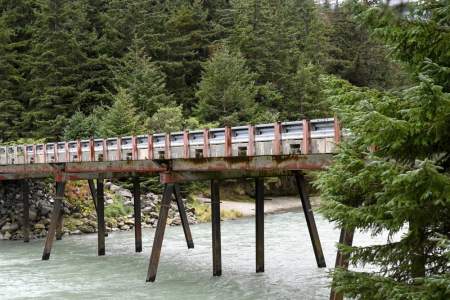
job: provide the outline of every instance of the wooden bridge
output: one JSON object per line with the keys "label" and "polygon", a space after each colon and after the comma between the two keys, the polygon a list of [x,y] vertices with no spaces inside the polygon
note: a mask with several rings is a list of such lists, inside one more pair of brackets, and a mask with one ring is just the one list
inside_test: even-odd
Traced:
{"label": "wooden bridge", "polygon": [[26,180],[52,178],[56,181],[56,195],[49,228],[42,257],[43,261],[49,259],[54,239],[61,239],[63,216],[62,205],[65,183],[71,180],[88,180],[97,213],[98,225],[98,255],[105,255],[104,178],[133,178],[135,245],[136,252],[142,252],[140,189],[140,178],[147,176],[159,176],[164,188],[158,221],[148,270],[147,281],[155,281],[170,203],[173,197],[177,203],[188,248],[194,246],[178,183],[199,180],[211,180],[211,190],[213,276],[220,276],[222,272],[221,261],[220,204],[219,186],[221,180],[231,178],[255,178],[256,212],[256,272],[264,272],[264,177],[290,175],[295,177],[318,268],[326,266],[314,218],[306,188],[306,180],[303,172],[307,170],[321,170],[329,164],[336,146],[341,138],[341,130],[337,119],[316,119],[290,122],[177,132],[102,139],[93,139],[30,145],[0,146],[0,180],[20,180],[22,184],[22,198],[24,205],[25,241],[29,240],[28,207],[29,187]]}

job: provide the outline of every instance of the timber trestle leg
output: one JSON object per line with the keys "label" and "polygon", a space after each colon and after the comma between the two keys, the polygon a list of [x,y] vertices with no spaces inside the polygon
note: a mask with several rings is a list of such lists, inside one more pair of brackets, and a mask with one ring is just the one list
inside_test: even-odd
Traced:
{"label": "timber trestle leg", "polygon": [[221,240],[220,207],[220,184],[219,180],[213,179],[211,182],[211,212],[212,234],[212,239],[213,261],[213,276],[221,276],[222,274],[221,244]]}
{"label": "timber trestle leg", "polygon": [[[98,216],[97,205],[97,189],[93,179],[88,179],[88,183],[90,191],[94,206],[96,213],[97,217]],[[108,235],[108,231],[107,233],[105,229],[105,237],[109,236]]]}
{"label": "timber trestle leg", "polygon": [[22,228],[23,232],[24,242],[29,242],[30,238],[30,232],[29,211],[29,186],[28,181],[22,179],[21,184],[22,199],[23,205]]}
{"label": "timber trestle leg", "polygon": [[49,260],[54,239],[61,213],[64,195],[65,186],[65,182],[56,182],[56,195],[54,203],[54,207],[51,216],[51,220],[49,229],[47,235],[43,253],[42,260]]}
{"label": "timber trestle leg", "polygon": [[135,243],[135,252],[142,252],[142,239],[141,218],[141,196],[140,183],[139,178],[133,178],[133,199],[134,205],[133,203],[134,211],[134,221]]}
{"label": "timber trestle leg", "polygon": [[97,186],[96,190],[97,190],[96,196],[97,204],[97,215],[98,235],[98,256],[102,256],[105,255],[105,234],[106,230],[104,214],[104,179],[100,177],[100,178],[97,179]]}
{"label": "timber trestle leg", "polygon": [[180,194],[178,185],[173,183],[165,184],[162,200],[160,206],[160,211],[156,230],[149,264],[148,272],[146,280],[148,282],[154,282],[156,278],[157,270],[159,263],[161,251],[169,210],[171,206],[172,196],[175,196],[178,206],[188,247],[189,248],[193,248],[192,238],[189,227],[188,222]]}
{"label": "timber trestle leg", "polygon": [[306,180],[304,176],[301,172],[293,171],[297,187],[299,192],[306,221],[314,252],[318,268],[326,267],[326,264],[321,245],[318,232],[310,202],[308,194],[306,190]]}
{"label": "timber trestle leg", "polygon": [[256,273],[264,272],[264,180],[261,176],[255,179],[255,201],[256,205],[255,210],[256,232]]}
{"label": "timber trestle leg", "polygon": [[[342,227],[340,235],[339,242],[339,243],[348,246],[352,246],[353,242],[354,230],[348,230]],[[343,254],[340,250],[338,250],[336,256],[335,268],[341,267],[340,268],[348,269],[349,262],[349,258],[348,256]],[[342,300],[343,298],[343,294],[339,293],[337,293],[332,287],[330,294],[330,300]]]}

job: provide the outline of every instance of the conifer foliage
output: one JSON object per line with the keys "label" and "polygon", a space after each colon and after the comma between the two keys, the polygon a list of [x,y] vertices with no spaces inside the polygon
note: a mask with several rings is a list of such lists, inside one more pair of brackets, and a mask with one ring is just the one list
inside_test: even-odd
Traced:
{"label": "conifer foliage", "polygon": [[[334,272],[334,286],[336,291],[361,299],[448,299],[450,295],[450,173],[450,92],[442,75],[449,61],[441,58],[448,56],[449,31],[442,26],[449,23],[450,10],[445,1],[420,1],[411,5],[409,14],[400,14],[388,7],[380,6],[369,8],[364,6],[360,7],[360,16],[372,30],[386,40],[397,52],[397,57],[414,70],[415,86],[395,92],[386,92],[355,87],[346,82],[330,78],[324,79],[328,85],[331,100],[345,126],[352,133],[348,141],[343,143],[334,163],[327,172],[322,173],[317,183],[324,201],[322,212],[341,227],[348,229],[358,229],[377,234],[387,230],[389,237],[386,244],[363,246],[340,246],[342,250],[350,256],[350,262],[355,265],[373,264],[378,271],[369,273],[360,271],[339,269]],[[392,238],[397,233],[400,238]]]}

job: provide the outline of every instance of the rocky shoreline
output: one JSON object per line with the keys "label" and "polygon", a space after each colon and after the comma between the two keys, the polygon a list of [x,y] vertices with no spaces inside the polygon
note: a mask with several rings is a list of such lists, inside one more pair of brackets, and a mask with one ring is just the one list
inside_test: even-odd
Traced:
{"label": "rocky shoreline", "polygon": [[[88,233],[95,233],[97,229],[96,215],[92,200],[86,189],[87,185],[76,185],[66,187],[66,199],[64,203],[64,222],[63,233],[72,235]],[[132,230],[134,226],[133,205],[133,199],[131,191],[107,181],[105,185],[105,220],[107,232]],[[0,184],[0,239],[7,240],[18,240],[23,239],[22,226],[23,205],[21,199],[20,187],[18,183],[11,182]],[[47,182],[30,182],[29,216],[30,222],[30,238],[42,238],[46,236],[50,222],[50,218],[54,200],[53,186]],[[156,227],[159,211],[161,196],[153,193],[141,194],[142,228]],[[182,224],[176,203],[172,201],[172,206],[169,212],[169,218],[166,224],[174,226]],[[189,224],[197,223],[195,208],[189,206],[184,198]]]}

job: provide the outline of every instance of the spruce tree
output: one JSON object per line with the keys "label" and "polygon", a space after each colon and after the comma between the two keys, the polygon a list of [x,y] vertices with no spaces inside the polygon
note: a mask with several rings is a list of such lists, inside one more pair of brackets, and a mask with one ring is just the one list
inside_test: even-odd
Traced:
{"label": "spruce tree", "polygon": [[206,122],[218,121],[222,125],[234,125],[238,123],[247,122],[251,120],[256,107],[255,98],[256,94],[255,79],[255,74],[249,71],[245,64],[245,59],[238,53],[232,53],[224,47],[212,57],[209,61],[204,64],[204,72],[196,94],[199,99],[199,103],[197,109],[197,113],[201,121]]}
{"label": "spruce tree", "polygon": [[136,38],[133,43],[128,52],[121,61],[120,66],[115,73],[115,84],[119,87],[127,90],[128,95],[132,98],[134,105],[144,116],[148,117],[152,115],[161,107],[173,104],[172,96],[168,95],[166,88],[166,76],[155,63],[145,55],[144,50],[141,46],[141,41]]}
{"label": "spruce tree", "polygon": [[359,88],[340,80],[328,79],[330,98],[344,125],[351,133],[346,142],[341,144],[340,151],[329,170],[321,174],[317,184],[323,199],[322,211],[328,219],[349,230],[358,229],[377,235],[384,231],[388,233],[388,239],[385,244],[362,246],[339,245],[340,249],[350,257],[350,263],[356,266],[372,264],[376,271],[370,272],[340,269],[334,271],[333,287],[338,292],[350,297],[361,299],[450,299],[450,173],[450,95],[448,76],[442,76],[449,67],[449,32],[444,25],[449,23],[450,7],[443,0],[412,3],[407,14],[399,14],[392,8],[381,6],[369,8],[360,5],[360,16],[378,36],[383,38],[394,51],[395,56],[409,66],[415,79],[414,87],[395,92],[388,92]]}

